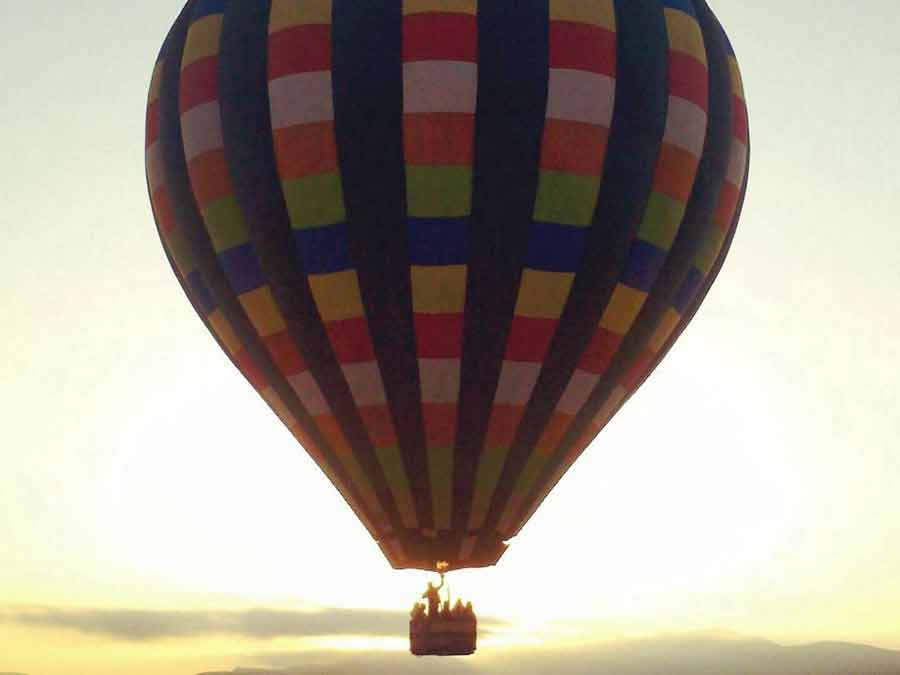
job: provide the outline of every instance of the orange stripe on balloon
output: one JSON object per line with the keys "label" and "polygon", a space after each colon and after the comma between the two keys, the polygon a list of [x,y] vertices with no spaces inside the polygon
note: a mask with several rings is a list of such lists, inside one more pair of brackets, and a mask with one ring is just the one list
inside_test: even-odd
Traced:
{"label": "orange stripe on balloon", "polygon": [[276,130],[273,134],[273,140],[276,150],[276,158],[279,175],[285,181],[313,175],[335,172],[338,168],[338,159],[333,120],[323,122],[295,125]]}
{"label": "orange stripe on balloon", "polygon": [[474,115],[463,113],[422,113],[404,115],[403,123],[404,143],[404,157],[409,165],[450,165],[471,166],[473,158]]}
{"label": "orange stripe on balloon", "polygon": [[609,131],[606,127],[586,123],[548,118],[545,123],[541,153],[541,169],[560,171],[589,176],[600,176],[603,167]]}
{"label": "orange stripe on balloon", "polygon": [[233,194],[233,185],[224,149],[218,149],[203,154],[193,159],[188,166],[194,195],[201,210],[210,204]]}
{"label": "orange stripe on balloon", "polygon": [[689,200],[693,187],[697,169],[699,165],[698,159],[684,149],[664,142],[661,148],[657,166],[654,185],[657,190],[678,201],[685,202]]}

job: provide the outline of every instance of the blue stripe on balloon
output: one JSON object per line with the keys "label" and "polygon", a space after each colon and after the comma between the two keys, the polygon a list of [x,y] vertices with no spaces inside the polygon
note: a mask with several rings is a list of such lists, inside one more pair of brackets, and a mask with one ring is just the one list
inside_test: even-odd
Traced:
{"label": "blue stripe on balloon", "polygon": [[321,274],[338,272],[353,267],[350,257],[347,239],[347,227],[345,223],[335,225],[292,231],[296,249],[303,262],[306,272],[310,274]]}
{"label": "blue stripe on balloon", "polygon": [[409,217],[409,231],[410,263],[417,265],[444,265],[465,264],[467,260],[467,218],[417,218]]}
{"label": "blue stripe on balloon", "polygon": [[[542,135],[546,116],[549,69],[549,14],[547,0],[524,0],[510,3],[485,0],[478,3],[478,78],[472,196],[471,252],[469,260],[457,435],[453,469],[455,515],[454,528],[465,529],[493,401],[495,389],[501,370],[522,271],[527,255],[537,187]],[[496,561],[497,535],[484,529],[470,560]]]}
{"label": "blue stripe on balloon", "polygon": [[[511,491],[506,487],[524,471],[532,448],[536,444],[568,382],[567,376],[575,370],[577,357],[586,350],[600,317],[621,277],[623,267],[652,190],[654,174],[665,129],[668,90],[669,50],[662,1],[615,0],[617,56],[616,99],[600,190],[582,261],[558,329],[534,391],[542,393],[531,398],[502,472],[499,487],[484,529],[490,531],[499,521]],[[525,498],[523,509],[514,516],[515,530],[528,512],[528,505],[539,499],[567,455],[634,360],[645,347],[638,333],[643,322],[640,318],[627,335],[614,360],[566,432]]]}
{"label": "blue stripe on balloon", "polygon": [[253,243],[247,243],[221,252],[218,257],[223,270],[235,294],[239,295],[263,286],[265,281],[254,252]]}
{"label": "blue stripe on balloon", "polygon": [[216,307],[215,302],[209,290],[203,280],[200,272],[196,270],[187,275],[185,280],[190,292],[190,296],[195,303],[200,313],[205,316],[212,312]]}
{"label": "blue stripe on balloon", "polygon": [[622,282],[630,287],[649,292],[665,260],[666,252],[650,243],[640,239],[634,239],[630,245],[623,273]]}
{"label": "blue stripe on balloon", "polygon": [[[428,464],[422,449],[425,445],[412,313],[408,235],[404,193],[402,28],[403,24],[402,0],[332,0],[332,82],[335,132],[347,220],[349,250],[359,278],[364,309],[370,318],[369,327],[390,408],[398,413],[393,418],[401,457],[408,476],[420,527],[433,527]],[[360,450],[358,455],[372,457],[376,466],[371,473],[380,478],[384,475],[372,453]],[[395,502],[388,491],[383,502],[390,507]]]}
{"label": "blue stripe on balloon", "polygon": [[680,314],[684,313],[696,293],[702,282],[704,277],[702,272],[695,267],[692,267],[685,278],[682,282],[673,300],[673,306]]}
{"label": "blue stripe on balloon", "polygon": [[227,4],[227,0],[199,0],[194,7],[192,18],[195,21],[206,16],[213,14],[220,14],[224,13]]}
{"label": "blue stripe on balloon", "polygon": [[664,0],[663,4],[666,8],[679,10],[696,18],[696,15],[692,0]]}
{"label": "blue stripe on balloon", "polygon": [[527,260],[528,267],[540,270],[560,272],[575,272],[582,256],[586,234],[586,228],[569,226],[552,223],[533,222],[531,227]]}

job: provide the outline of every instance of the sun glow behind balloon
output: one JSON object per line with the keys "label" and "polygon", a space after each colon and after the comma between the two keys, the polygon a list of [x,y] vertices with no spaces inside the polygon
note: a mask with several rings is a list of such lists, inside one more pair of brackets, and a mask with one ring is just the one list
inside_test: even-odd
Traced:
{"label": "sun glow behind balloon", "polygon": [[173,271],[201,319],[231,360],[345,496],[393,567],[431,571],[439,560],[456,569],[492,566],[547,492],[670,349],[702,302],[730,248],[748,182],[749,134],[741,73],[725,32],[705,3],[642,6],[602,0],[583,6],[552,0],[547,8],[463,2],[451,10],[427,3],[306,5],[280,0],[269,6],[241,2],[222,6],[189,1],[171,28],[153,70],[147,105],[146,168],[156,226]]}
{"label": "sun glow behind balloon", "polygon": [[311,601],[324,600],[333,592],[333,602],[341,604],[339,576],[353,574],[364,564],[378,563],[380,552],[370,546],[359,547],[360,539],[372,540],[296,442],[238,377],[224,370],[210,373],[204,388],[170,392],[150,402],[121,440],[118,460],[109,473],[103,513],[111,534],[109,540],[130,553],[131,564],[145,575],[199,592],[262,598],[297,589],[321,589],[321,597],[313,592]]}
{"label": "sun glow behind balloon", "polygon": [[[884,75],[900,71],[900,3],[709,2],[729,29],[744,70],[754,124],[752,191],[728,262],[691,329],[662,368],[560,485],[496,569],[449,574],[448,584],[482,611],[515,621],[501,639],[543,641],[549,635],[585,644],[607,635],[717,627],[788,643],[846,639],[899,649],[900,551],[890,533],[900,521],[899,395],[895,365],[900,362],[900,314],[897,309],[900,237],[895,208],[900,135],[896,134],[897,90]],[[169,271],[150,221],[139,138],[150,60],[184,0],[141,3],[99,1],[88,3],[6,2],[3,55],[5,80],[14,96],[0,111],[5,144],[0,160],[4,197],[0,303],[4,312],[0,441],[0,600],[9,604],[136,609],[317,604],[407,609],[433,575],[393,572],[334,491],[218,352]],[[137,643],[1,624],[0,669],[50,675],[181,675],[255,665],[227,655],[292,650],[297,639],[263,643],[227,637]],[[722,565],[733,573],[689,586],[673,575],[663,588],[669,559],[680,570],[692,555],[705,566],[736,542],[737,551]],[[648,472],[671,472],[671,482],[651,477],[667,507],[662,514],[634,501],[625,479],[647,481]],[[683,408],[683,422],[650,419],[651,404]],[[538,617],[570,608],[591,619],[542,624]],[[704,495],[721,482],[716,505],[698,522]],[[642,526],[632,570],[628,564],[631,523]],[[680,454],[693,466],[711,460],[699,475],[671,466]],[[667,528],[685,536],[665,551],[653,539],[674,540]],[[726,464],[733,451],[749,485]],[[499,631],[481,641],[480,648],[502,637]],[[756,526],[751,508],[769,525]]]}
{"label": "sun glow behind balloon", "polygon": [[[785,546],[792,506],[788,487],[796,481],[785,466],[779,432],[753,379],[721,375],[716,380],[714,362],[700,382],[689,363],[704,346],[689,342],[602,434],[511,546],[498,568],[452,572],[447,579],[453,596],[473,600],[479,612],[514,622],[496,637],[502,642],[565,635],[565,620],[612,621],[609,631],[664,629],[670,613],[703,626],[703,613],[716,610],[715,601],[691,608],[691,597],[732,593]],[[159,587],[255,603],[300,598],[309,606],[398,608],[398,597],[413,603],[429,575],[413,571],[398,573],[390,569],[364,529],[296,445],[236,374],[210,371],[206,389],[181,391],[174,401],[171,390],[150,402],[120,446],[119,460],[108,478],[102,511],[112,554]],[[707,403],[687,416],[675,409],[646,421],[648,411],[664,409],[673,395]],[[744,392],[739,413],[731,403],[739,388]]]}

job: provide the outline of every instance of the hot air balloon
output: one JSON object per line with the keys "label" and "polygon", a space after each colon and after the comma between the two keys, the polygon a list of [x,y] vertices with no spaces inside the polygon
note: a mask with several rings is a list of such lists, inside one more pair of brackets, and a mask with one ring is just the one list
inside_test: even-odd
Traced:
{"label": "hot air balloon", "polygon": [[221,348],[331,480],[395,568],[454,569],[494,565],[546,495],[666,354],[700,305],[730,248],[748,180],[748,122],[741,79],[731,45],[703,0],[189,0],[166,38],[153,72],[146,123],[146,167],[153,212],[164,248],[182,289]]}

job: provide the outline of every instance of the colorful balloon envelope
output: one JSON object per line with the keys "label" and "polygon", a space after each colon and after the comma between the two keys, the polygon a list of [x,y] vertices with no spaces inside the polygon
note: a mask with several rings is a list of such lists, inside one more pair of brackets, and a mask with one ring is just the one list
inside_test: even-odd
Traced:
{"label": "colorful balloon envelope", "polygon": [[747,185],[748,122],[740,75],[729,41],[704,0],[190,0],[165,40],[153,74],[147,114],[146,161],[150,196],[161,241],[186,295],[222,349],[343,495],[394,567],[432,569],[442,560],[452,569],[493,565],[555,484],[667,353],[705,296],[729,249]]}

